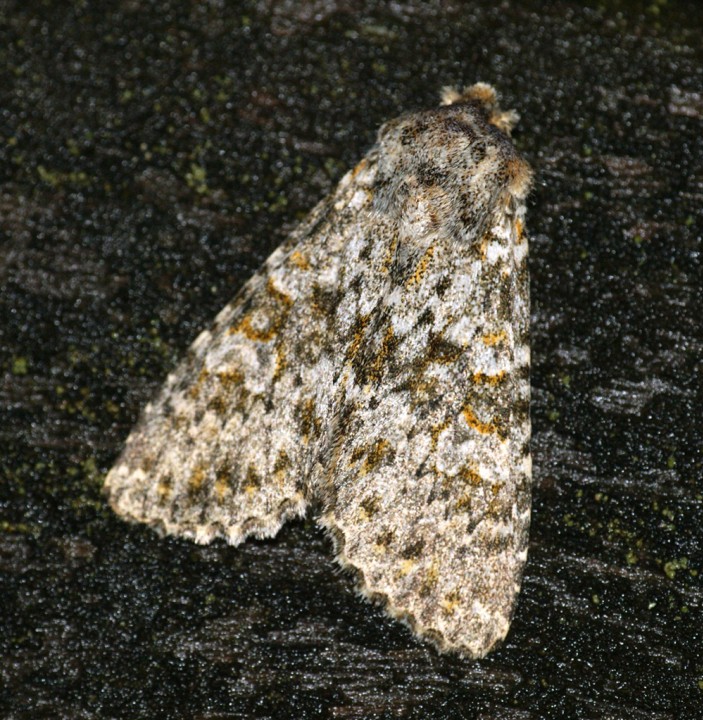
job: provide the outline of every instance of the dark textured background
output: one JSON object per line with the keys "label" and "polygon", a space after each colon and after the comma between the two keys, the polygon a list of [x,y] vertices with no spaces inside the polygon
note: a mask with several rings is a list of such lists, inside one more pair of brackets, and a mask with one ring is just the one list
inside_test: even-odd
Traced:
{"label": "dark textured background", "polygon": [[[703,719],[703,490],[701,210],[703,199],[703,4],[699,2],[503,2],[274,2],[90,0],[0,0],[0,475],[0,717],[5,718],[419,718],[539,720],[543,718]],[[515,619],[505,646],[481,662],[442,657],[355,595],[351,580],[333,566],[329,541],[308,521],[291,525],[273,541],[201,548],[125,525],[110,513],[100,494],[101,482],[139,412],[190,342],[298,220],[369,147],[379,123],[404,111],[433,105],[442,84],[490,81],[523,117],[515,138],[539,176],[530,204],[532,292],[535,498],[530,559]]]}

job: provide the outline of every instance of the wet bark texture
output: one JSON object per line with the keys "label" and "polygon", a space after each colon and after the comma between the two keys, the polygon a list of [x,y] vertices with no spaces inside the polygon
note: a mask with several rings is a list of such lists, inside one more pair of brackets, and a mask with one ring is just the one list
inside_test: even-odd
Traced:
{"label": "wet bark texture", "polygon": [[[523,3],[460,2],[177,2],[0,0],[0,503],[0,715],[4,718],[510,718],[693,719],[703,717],[703,500],[701,207],[703,203],[703,6],[696,2]],[[530,556],[516,615],[506,645],[480,662],[441,656],[354,594],[353,581],[334,567],[329,541],[308,521],[290,525],[274,541],[199,547],[121,523],[102,501],[101,482],[137,415],[190,342],[293,226],[366,150],[381,122],[402,112],[434,104],[441,85],[490,81],[523,117],[514,137],[539,177],[530,202],[535,496]]]}

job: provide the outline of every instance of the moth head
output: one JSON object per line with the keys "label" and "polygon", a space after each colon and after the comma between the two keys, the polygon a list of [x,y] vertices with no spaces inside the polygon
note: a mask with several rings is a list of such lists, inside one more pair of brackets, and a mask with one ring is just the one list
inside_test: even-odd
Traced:
{"label": "moth head", "polygon": [[502,113],[498,107],[494,92],[490,86],[478,84],[461,92],[445,90],[444,105],[437,109],[402,116],[383,125],[378,134],[378,167],[374,192],[374,207],[398,225],[401,236],[434,234],[464,243],[478,242],[485,232],[507,208],[522,204],[530,188],[531,172],[526,162],[518,155],[506,133],[518,119],[515,113]]}

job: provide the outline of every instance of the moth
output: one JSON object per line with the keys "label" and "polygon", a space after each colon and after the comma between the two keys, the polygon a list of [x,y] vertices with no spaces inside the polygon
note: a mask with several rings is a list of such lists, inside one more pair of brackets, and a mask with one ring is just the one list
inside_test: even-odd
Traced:
{"label": "moth", "polygon": [[112,508],[123,517],[204,544],[220,538],[235,546],[251,537],[272,538],[288,519],[311,511],[333,540],[337,562],[355,573],[360,591],[442,650],[480,658],[506,637],[527,553],[531,479],[530,432],[528,243],[524,228],[525,204],[532,172],[508,139],[518,115],[500,110],[494,88],[480,82],[462,90],[444,89],[440,107],[401,116],[382,125],[375,145],[272,255],[207,329],[199,335],[154,402],[148,404],[104,484]]}

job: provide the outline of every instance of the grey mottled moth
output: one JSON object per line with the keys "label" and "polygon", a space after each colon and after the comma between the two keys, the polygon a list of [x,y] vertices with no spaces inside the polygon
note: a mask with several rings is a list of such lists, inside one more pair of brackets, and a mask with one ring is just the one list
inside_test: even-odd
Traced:
{"label": "grey mottled moth", "polygon": [[219,537],[236,546],[248,537],[273,537],[287,519],[311,510],[333,539],[338,562],[356,573],[359,589],[440,649],[480,658],[504,638],[508,630],[526,556],[530,510],[529,395],[529,295],[524,214],[532,172],[510,142],[509,133],[518,116],[500,111],[493,88],[478,83],[461,91],[446,88],[440,108],[405,115],[384,124],[372,149],[274,253],[193,344],[154,402],[149,404],[104,484],[112,507],[122,516],[205,544]]}

